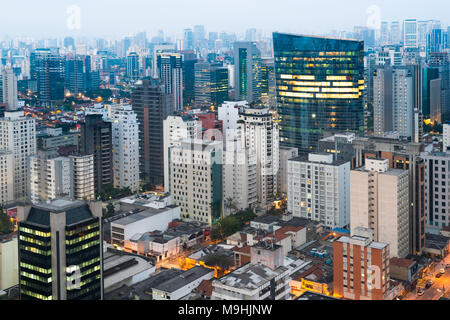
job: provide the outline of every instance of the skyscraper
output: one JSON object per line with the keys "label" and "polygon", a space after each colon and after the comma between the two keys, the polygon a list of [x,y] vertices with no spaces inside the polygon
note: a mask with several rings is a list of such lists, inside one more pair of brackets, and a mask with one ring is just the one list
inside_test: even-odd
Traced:
{"label": "skyscraper", "polygon": [[206,107],[208,108],[212,106],[217,107],[226,100],[228,99],[228,69],[219,63],[195,63],[195,105],[198,107]]}
{"label": "skyscraper", "polygon": [[280,144],[284,146],[295,147],[301,152],[307,152],[315,149],[324,129],[355,130],[363,133],[364,127],[364,108],[363,103],[364,81],[364,43],[360,41],[276,33],[273,34],[276,78],[277,84],[277,109],[280,120]]}
{"label": "skyscraper", "polygon": [[85,116],[85,122],[81,124],[80,154],[85,155],[94,155],[94,173],[95,189],[96,195],[103,192],[106,185],[113,185],[112,158],[112,127],[111,122],[104,122],[101,114],[91,114]]}
{"label": "skyscraper", "polygon": [[114,184],[115,188],[125,188],[127,187],[134,193],[139,191],[139,127],[136,114],[129,105],[112,106],[112,116],[111,114],[112,126],[113,162]]}
{"label": "skyscraper", "polygon": [[414,82],[414,76],[407,67],[397,67],[391,68],[386,66],[383,68],[378,68],[374,77],[374,134],[381,136],[388,132],[395,131],[399,136],[413,138],[414,134],[414,90],[413,86]]}
{"label": "skyscraper", "polygon": [[7,110],[13,111],[17,109],[18,107],[17,83],[17,77],[14,72],[12,68],[4,68],[1,73],[2,80],[0,85],[2,86],[3,103],[7,104]]}
{"label": "skyscraper", "polygon": [[128,79],[132,80],[136,80],[139,78],[140,72],[139,59],[139,55],[135,52],[131,52],[127,57],[126,71],[126,75]]}
{"label": "skyscraper", "polygon": [[28,158],[36,154],[36,126],[35,119],[25,117],[23,111],[15,111],[13,112],[5,112],[4,118],[0,118],[0,150],[10,152],[13,154],[13,165],[7,169],[12,171],[14,176],[14,200],[25,200],[29,195],[29,173]]}
{"label": "skyscraper", "polygon": [[182,219],[198,221],[211,225],[215,224],[222,215],[222,163],[223,159],[222,150],[222,141],[190,140],[186,140],[175,146],[169,147],[170,188],[170,192],[174,200],[176,205],[180,206],[181,214]]}
{"label": "skyscraper", "polygon": [[31,77],[36,77],[37,83],[38,99],[42,105],[52,105],[58,101],[62,101],[64,98],[64,84],[65,80],[64,73],[64,60],[60,55],[45,49],[37,49],[30,58]]}
{"label": "skyscraper", "polygon": [[350,212],[351,232],[353,233],[356,228],[363,227],[371,230],[373,239],[377,241],[389,244],[391,257],[398,257],[403,258],[407,256],[409,252],[409,206],[410,202],[409,197],[409,178],[407,170],[393,169],[389,169],[389,161],[385,159],[366,158],[366,166],[351,171],[350,176]]}
{"label": "skyscraper", "polygon": [[255,43],[251,42],[234,42],[234,61],[235,71],[234,73],[235,79],[234,83],[235,87],[235,100],[245,100],[250,103],[257,102],[261,97],[261,54]]}
{"label": "skyscraper", "polygon": [[182,69],[183,73],[183,102],[185,107],[190,107],[194,105],[195,101],[195,65],[198,61],[196,54],[192,51],[180,51],[183,57]]}
{"label": "skyscraper", "polygon": [[419,44],[418,41],[418,27],[417,20],[415,19],[407,19],[403,21],[403,42],[404,48],[417,48]]}
{"label": "skyscraper", "polygon": [[193,32],[191,28],[188,28],[184,30],[184,50],[194,50],[194,39]]}
{"label": "skyscraper", "polygon": [[278,123],[274,121],[272,113],[269,112],[268,108],[254,108],[251,107],[241,110],[237,124],[237,137],[241,149],[249,148],[250,152],[255,154],[256,158],[256,178],[258,202],[263,208],[269,202],[277,192],[278,188],[279,144],[279,134]]}
{"label": "skyscraper", "polygon": [[20,296],[22,300],[102,300],[102,235],[101,220],[102,210],[100,202],[87,203],[80,201],[71,201],[59,199],[51,202],[31,206],[27,205],[18,207],[19,232],[19,276]]}
{"label": "skyscraper", "polygon": [[164,86],[165,93],[173,95],[173,104],[174,106],[173,111],[179,111],[183,110],[183,82],[182,59],[182,55],[178,53],[158,53],[157,60],[158,74],[160,81]]}
{"label": "skyscraper", "polygon": [[151,183],[157,185],[163,184],[164,180],[164,157],[163,146],[165,137],[163,135],[163,122],[172,111],[172,105],[173,98],[171,95],[164,92],[164,88],[157,80],[145,79],[140,82],[138,82],[133,91],[132,96],[132,106],[133,110],[137,115],[137,120],[139,124],[139,141],[140,163],[140,170],[141,180],[147,183]]}

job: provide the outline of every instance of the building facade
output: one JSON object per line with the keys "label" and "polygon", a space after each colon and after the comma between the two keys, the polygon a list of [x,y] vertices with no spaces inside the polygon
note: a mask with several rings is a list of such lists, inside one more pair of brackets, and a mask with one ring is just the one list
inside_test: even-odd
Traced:
{"label": "building facade", "polygon": [[298,148],[299,153],[314,151],[325,129],[353,130],[364,132],[364,107],[363,103],[364,83],[364,45],[362,41],[357,41],[329,38],[273,33],[277,94],[277,110],[280,121],[280,145]]}
{"label": "building facade", "polygon": [[329,154],[318,154],[310,153],[308,156],[304,155],[288,160],[287,173],[287,210],[295,217],[300,217],[322,222],[326,228],[331,229],[348,227],[350,223],[350,217],[349,213],[350,205],[350,162],[333,160],[333,155]]}

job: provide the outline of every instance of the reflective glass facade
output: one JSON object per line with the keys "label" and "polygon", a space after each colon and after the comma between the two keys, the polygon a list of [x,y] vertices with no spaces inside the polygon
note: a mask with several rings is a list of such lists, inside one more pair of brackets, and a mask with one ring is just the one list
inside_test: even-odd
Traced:
{"label": "reflective glass facade", "polygon": [[364,106],[363,102],[364,86],[364,43],[360,41],[273,33],[277,98],[277,110],[280,121],[280,145],[298,148],[299,152],[306,152],[316,150],[318,140],[322,138],[323,130],[328,129],[364,131]]}

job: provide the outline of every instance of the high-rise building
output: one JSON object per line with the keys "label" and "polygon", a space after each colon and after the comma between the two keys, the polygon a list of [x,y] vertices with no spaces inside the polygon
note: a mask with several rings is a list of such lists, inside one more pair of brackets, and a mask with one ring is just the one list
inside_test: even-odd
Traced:
{"label": "high-rise building", "polygon": [[264,105],[270,107],[276,107],[276,90],[275,69],[274,60],[271,58],[263,58],[261,66],[261,100]]}
{"label": "high-rise building", "polygon": [[364,131],[364,107],[363,103],[364,81],[364,43],[359,41],[275,33],[273,34],[276,78],[277,84],[277,110],[280,121],[280,144],[284,146],[295,147],[301,152],[309,152],[316,149],[318,141],[322,138],[323,130],[328,129]]}
{"label": "high-rise building", "polygon": [[12,151],[6,150],[0,150],[0,186],[2,186],[0,189],[0,205],[6,204],[14,200],[14,170],[11,170],[11,168],[14,168],[14,156]]}
{"label": "high-rise building", "polygon": [[36,156],[30,157],[30,196],[32,204],[63,197],[73,198],[73,178],[70,158],[63,157],[53,157],[47,152],[40,151]]}
{"label": "high-rise building", "polygon": [[179,51],[183,56],[183,62],[182,66],[183,72],[183,99],[185,107],[192,107],[195,102],[195,65],[198,61],[197,56],[193,51]]}
{"label": "high-rise building", "polygon": [[383,21],[381,22],[380,35],[380,44],[383,46],[388,45],[390,40],[389,37],[390,32],[389,31],[389,23],[385,21]]}
{"label": "high-rise building", "polygon": [[91,57],[86,55],[77,55],[77,56],[65,59],[65,89],[71,93],[75,94],[88,91],[97,89],[99,86],[98,80],[95,77],[98,76],[98,72],[93,72],[91,68]]}
{"label": "high-rise building", "polygon": [[386,300],[394,298],[389,296],[390,282],[390,265],[389,244],[373,241],[369,230],[359,229],[351,237],[343,236],[333,242],[333,282],[334,294],[345,299],[360,300]]}
{"label": "high-rise building", "polygon": [[256,158],[255,153],[248,148],[244,149],[240,148],[237,142],[233,144],[229,141],[227,141],[226,150],[223,151],[223,189],[224,215],[227,215],[237,210],[244,210],[253,206],[258,200],[257,196],[256,175]]}
{"label": "high-rise building", "polygon": [[170,147],[175,146],[180,144],[182,140],[202,139],[202,124],[197,117],[190,115],[183,115],[181,116],[169,116],[163,123],[163,134],[164,138],[163,143],[163,152],[164,174],[164,190],[169,193],[171,180],[170,177],[170,162],[169,164]]}
{"label": "high-rise building", "polygon": [[428,61],[429,67],[433,68],[437,68],[439,71],[439,78],[431,81],[430,96],[431,94],[430,100],[431,108],[434,112],[436,120],[440,116],[440,123],[446,123],[450,121],[450,69],[449,56],[447,52],[431,52]]}
{"label": "high-rise building", "polygon": [[287,186],[288,170],[288,160],[298,157],[298,150],[295,148],[286,147],[280,146],[279,149],[279,160],[280,164],[279,164],[278,187],[278,192],[281,194],[287,194],[287,190],[288,190]]}
{"label": "high-rise building", "polygon": [[447,47],[447,39],[446,34],[443,29],[437,28],[439,29],[433,29],[428,33],[426,41],[426,49],[427,55],[428,57],[430,53],[443,52]]}
{"label": "high-rise building", "polygon": [[254,42],[234,42],[234,70],[235,100],[245,100],[251,103],[260,101],[261,95],[261,53]]}
{"label": "high-rise building", "polygon": [[164,89],[157,80],[146,79],[137,83],[132,94],[132,106],[133,110],[137,115],[137,120],[139,124],[139,133],[140,171],[140,180],[157,185],[164,183],[164,156],[165,152],[163,148],[165,139],[163,128],[163,121],[173,112],[172,96],[164,92]]}
{"label": "high-rise building", "polygon": [[217,107],[228,99],[228,69],[219,63],[195,63],[195,105],[200,108],[204,107],[209,108],[213,106]]}
{"label": "high-rise building", "polygon": [[269,112],[268,108],[249,107],[240,111],[237,127],[237,139],[241,148],[247,148],[256,154],[256,172],[258,200],[259,205],[263,207],[275,196],[278,190],[279,149],[279,137],[278,124],[273,118],[273,114]]}
{"label": "high-rise building", "polygon": [[135,52],[131,52],[127,57],[126,71],[126,75],[128,79],[132,80],[136,80],[138,79],[140,74],[139,55]]}
{"label": "high-rise building", "polygon": [[288,212],[292,213],[294,217],[306,218],[312,220],[322,222],[327,229],[342,228],[348,227],[350,223],[350,217],[349,213],[350,203],[350,163],[340,160],[334,160],[332,154],[311,153],[288,160],[287,177],[287,196],[288,200],[287,207]]}
{"label": "high-rise building", "polygon": [[178,53],[159,53],[157,56],[157,66],[159,71],[158,75],[161,82],[164,86],[165,93],[173,95],[173,111],[179,111],[183,110],[183,82],[182,59],[182,55]]}
{"label": "high-rise building", "polygon": [[194,37],[193,32],[191,28],[188,28],[184,30],[184,50],[194,50]]}
{"label": "high-rise building", "polygon": [[25,117],[23,111],[16,111],[12,112],[5,112],[4,118],[0,118],[0,150],[3,150],[12,153],[13,157],[13,165],[7,169],[13,172],[14,180],[13,184],[14,188],[14,200],[24,200],[28,198],[29,194],[29,167],[28,163],[29,157],[35,155],[37,151],[36,146],[36,128],[35,119]]}
{"label": "high-rise building", "polygon": [[403,21],[403,44],[404,48],[418,48],[419,43],[418,42],[418,27],[417,20],[415,19],[407,19]]}
{"label": "high-rise building", "polygon": [[424,150],[424,145],[421,143],[410,142],[402,140],[387,138],[372,137],[370,138],[358,138],[353,140],[352,143],[355,153],[355,163],[354,168],[362,167],[365,163],[365,158],[375,158],[388,159],[389,167],[394,169],[408,170],[409,174],[409,225],[410,253],[414,255],[420,255],[425,246],[425,193],[425,163],[421,155]]}
{"label": "high-rise building", "polygon": [[393,21],[391,22],[390,35],[390,44],[395,45],[400,45],[400,44],[402,41],[402,30],[401,25],[399,21]]}
{"label": "high-rise building", "polygon": [[30,57],[31,78],[37,80],[37,89],[39,102],[44,105],[51,105],[59,101],[64,100],[64,84],[65,80],[64,71],[64,60],[60,55],[52,52],[48,49],[37,49]]}
{"label": "high-rise building", "polygon": [[170,184],[170,192],[176,205],[180,207],[182,219],[199,221],[211,225],[215,224],[222,215],[223,210],[222,195],[222,165],[223,157],[221,141],[192,140],[185,140],[174,146],[169,148]]}
{"label": "high-rise building", "polygon": [[409,230],[410,226],[409,219],[409,178],[407,170],[393,169],[389,169],[389,161],[385,159],[366,158],[365,167],[350,171],[350,213],[351,231],[354,232],[356,228],[360,227],[372,230],[373,240],[389,244],[391,257],[396,257],[405,258],[409,253]]}
{"label": "high-rise building", "polygon": [[17,77],[14,72],[13,68],[2,69],[1,75],[2,79],[1,87],[2,85],[2,95],[3,103],[7,104],[7,110],[13,111],[17,110],[18,106],[17,83]]}
{"label": "high-rise building", "polygon": [[91,114],[85,116],[85,122],[81,124],[80,153],[82,155],[94,155],[94,171],[95,191],[96,195],[103,192],[106,185],[113,185],[112,158],[112,126],[111,122],[105,122],[100,114]]}
{"label": "high-rise building", "polygon": [[441,153],[423,153],[422,156],[425,161],[425,166],[427,174],[425,176],[425,197],[426,223],[427,227],[438,230],[450,225],[450,204],[447,199],[450,182],[449,174],[450,162],[450,153],[443,152]]}
{"label": "high-rise building", "polygon": [[19,234],[19,276],[20,296],[21,300],[101,300],[103,295],[102,282],[102,254],[102,233],[101,220],[102,210],[100,202],[87,203],[80,201],[72,201],[60,199],[45,203],[41,203],[37,205],[18,206]]}
{"label": "high-rise building", "polygon": [[385,66],[382,68],[377,68],[373,77],[374,87],[374,135],[382,136],[389,132],[395,131],[399,136],[413,138],[414,134],[414,80],[410,70],[406,67],[395,67]]}
{"label": "high-rise building", "polygon": [[73,155],[69,156],[71,162],[71,166],[73,174],[73,195],[74,199],[78,200],[89,201],[95,200],[95,194],[94,171],[94,154],[88,155]]}
{"label": "high-rise building", "polygon": [[129,188],[134,193],[139,191],[139,126],[136,113],[131,109],[133,108],[129,105],[112,106],[112,117],[111,115],[112,125],[113,164],[114,182],[115,189]]}

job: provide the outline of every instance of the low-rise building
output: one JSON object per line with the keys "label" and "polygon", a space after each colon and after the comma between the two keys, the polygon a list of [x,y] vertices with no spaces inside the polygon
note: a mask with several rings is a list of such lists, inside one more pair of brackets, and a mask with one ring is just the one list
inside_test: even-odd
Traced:
{"label": "low-rise building", "polygon": [[185,271],[179,275],[174,277],[169,280],[152,287],[152,295],[154,300],[179,300],[191,293],[194,289],[198,287],[203,280],[209,280],[213,278],[214,274],[213,270],[200,267],[195,267]]}
{"label": "low-rise building", "polygon": [[113,244],[123,247],[126,240],[129,240],[133,236],[139,233],[143,233],[156,230],[164,232],[168,229],[169,223],[176,219],[180,219],[180,207],[173,205],[166,206],[168,207],[158,209],[150,207],[144,210],[137,209],[128,213],[117,215],[118,219],[111,221],[111,239]]}
{"label": "low-rise building", "polygon": [[114,252],[114,250],[109,250],[104,253],[104,269],[103,273],[104,283],[104,290],[105,294],[113,291],[123,286],[131,286],[140,282],[150,277],[155,271],[155,265],[149,260],[139,256],[126,254],[122,252]]}

